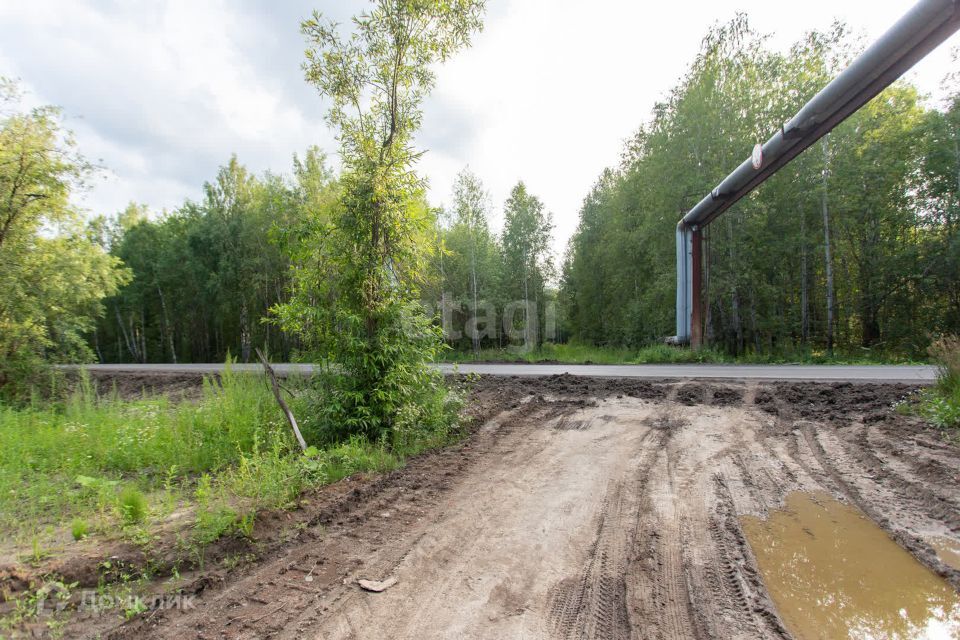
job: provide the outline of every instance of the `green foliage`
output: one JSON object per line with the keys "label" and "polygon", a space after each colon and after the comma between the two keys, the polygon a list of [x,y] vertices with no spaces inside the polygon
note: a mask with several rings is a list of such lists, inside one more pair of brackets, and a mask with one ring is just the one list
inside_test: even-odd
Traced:
{"label": "green foliage", "polygon": [[118,504],[120,512],[125,523],[130,524],[136,524],[144,521],[148,514],[149,510],[149,506],[146,498],[140,490],[133,486],[125,486],[120,493],[118,500]]}
{"label": "green foliage", "polygon": [[456,350],[470,348],[480,358],[482,349],[507,347],[527,351],[534,350],[546,340],[556,340],[559,336],[555,309],[556,291],[548,285],[555,275],[549,239],[553,226],[550,213],[545,210],[543,203],[519,181],[504,204],[504,228],[500,235],[493,234],[489,227],[489,197],[478,177],[465,169],[458,175],[453,187],[453,203],[449,210],[438,212],[437,251],[431,266],[431,275],[422,292],[428,306],[439,304],[445,340]]}
{"label": "green foliage", "polygon": [[[960,101],[954,98],[940,111],[924,107],[913,86],[899,81],[830,133],[826,142],[807,151],[704,230],[704,326],[707,342],[730,355],[766,358],[780,353],[814,357],[833,341],[841,352],[853,354],[858,348],[900,357],[922,357],[929,332],[956,332],[960,326],[958,283],[960,247],[960,125]],[[672,240],[677,220],[801,106],[853,58],[857,47],[842,25],[806,35],[786,52],[771,51],[767,39],[751,30],[744,15],[710,30],[689,70],[627,146],[621,166],[604,171],[586,200],[564,265],[560,300],[567,335],[587,343],[641,347],[674,333],[675,248]],[[828,298],[833,306],[832,318],[827,314]]]}
{"label": "green foliage", "polygon": [[[437,231],[438,249],[432,267],[435,277],[424,286],[424,299],[440,304],[441,322],[447,340],[454,344],[462,342],[470,344],[475,353],[479,350],[485,339],[495,339],[499,329],[495,318],[482,319],[490,308],[496,309],[500,291],[502,256],[500,244],[489,228],[490,198],[479,178],[465,168],[457,177],[453,189],[453,210],[439,212],[440,226]],[[466,329],[466,336],[455,335],[460,326]]]}
{"label": "green foliage", "polygon": [[537,349],[525,350],[512,348],[502,349],[485,349],[478,354],[462,351],[445,354],[444,360],[448,362],[526,362],[530,363],[547,362],[555,362],[575,364],[623,364],[633,362],[636,355],[636,350],[624,348],[600,347],[583,343],[573,342],[560,344],[545,342]]}
{"label": "green foliage", "polygon": [[476,362],[522,362],[535,363],[554,362],[576,364],[647,364],[702,363],[779,364],[916,364],[915,360],[893,357],[883,353],[860,350],[854,351],[835,351],[832,355],[823,350],[784,350],[769,352],[748,352],[735,357],[716,347],[704,347],[698,350],[659,344],[634,349],[625,347],[596,346],[575,341],[560,344],[545,343],[538,349],[527,351],[510,348],[506,349],[485,349],[477,354],[467,351],[454,351],[444,354],[444,361],[457,363]]}
{"label": "green foliage", "polygon": [[[504,208],[505,218],[502,239],[504,283],[502,294],[505,300],[523,300],[522,329],[524,347],[529,349],[540,345],[543,340],[540,329],[543,325],[543,317],[546,283],[553,273],[550,251],[550,235],[553,228],[551,217],[540,200],[529,192],[523,182],[519,182],[512,190]],[[503,323],[513,325],[515,318],[506,316]],[[505,315],[510,316],[510,312],[505,310]]]}
{"label": "green foliage", "polygon": [[947,335],[939,338],[932,343],[928,350],[930,357],[937,363],[939,371],[937,385],[945,394],[960,389],[960,336],[954,335]]}
{"label": "green foliage", "polygon": [[929,349],[930,356],[938,364],[939,370],[936,386],[927,392],[922,400],[922,413],[937,426],[941,428],[960,428],[960,337],[955,336],[943,336],[933,342]]}
{"label": "green foliage", "polygon": [[[355,435],[332,445],[312,431],[304,431],[315,445],[303,456],[276,406],[269,387],[260,376],[234,374],[228,367],[219,381],[207,381],[200,399],[175,403],[161,396],[124,401],[111,394],[98,395],[94,385],[86,378],[64,402],[17,408],[0,406],[0,525],[8,543],[33,546],[36,563],[47,557],[42,542],[68,522],[75,540],[97,531],[115,531],[121,526],[127,539],[150,541],[151,529],[175,509],[195,508],[194,525],[186,550],[201,557],[203,547],[225,535],[251,536],[257,513],[264,509],[285,509],[297,506],[300,495],[311,486],[333,482],[353,473],[386,471],[400,467],[405,457],[446,444],[459,435],[456,416],[463,403],[463,393],[438,388],[436,398],[424,400],[423,422],[415,429],[394,431],[391,443]],[[302,380],[288,379],[284,384],[295,391],[291,406],[308,426],[317,424],[308,411],[314,398]]]}
{"label": "green foliage", "polygon": [[317,481],[325,483],[334,482],[358,472],[380,472],[393,470],[400,466],[401,458],[391,449],[381,444],[372,444],[362,437],[352,436],[347,440],[323,450],[312,447],[305,452],[301,464],[304,472]]}
{"label": "green foliage", "polygon": [[203,474],[200,478],[194,493],[196,504],[196,511],[193,535],[194,542],[202,546],[214,542],[234,529],[240,519],[235,509],[228,505],[222,493],[214,485],[213,480],[209,474]]}
{"label": "green foliage", "polygon": [[954,429],[960,427],[960,392],[954,390],[947,395],[937,392],[927,395],[923,402],[922,414],[940,429]]}
{"label": "green foliage", "polygon": [[239,503],[255,504],[257,508],[287,508],[292,505],[305,487],[306,479],[301,472],[296,448],[290,448],[289,439],[274,438],[270,441],[263,441],[258,436],[250,453],[241,454],[235,465],[227,468],[219,475],[218,482],[226,493],[238,499]]}
{"label": "green foliage", "polygon": [[219,382],[207,381],[199,401],[175,403],[163,397],[124,401],[109,394],[98,396],[90,386],[81,386],[61,405],[47,406],[38,404],[20,409],[0,406],[0,527],[14,536],[18,532],[95,512],[106,513],[113,510],[121,483],[135,485],[144,493],[170,488],[173,478],[186,478],[204,472],[214,472],[236,464],[241,457],[276,439],[287,442],[291,436],[263,379],[226,372]]}
{"label": "green foliage", "polygon": [[294,340],[261,321],[270,306],[286,300],[289,295],[291,264],[298,265],[309,260],[300,247],[311,223],[327,218],[337,187],[323,154],[313,146],[302,159],[295,155],[293,179],[271,174],[254,176],[234,157],[220,170],[214,180],[204,185],[204,197],[199,203],[188,202],[175,211],[150,219],[144,206],[132,205],[113,219],[99,218],[91,223],[89,233],[130,268],[135,278],[106,303],[109,311],[92,338],[101,361],[167,362],[220,361],[230,352],[248,362],[255,344],[286,360],[297,345]]}
{"label": "green foliage", "polygon": [[327,120],[337,129],[343,161],[339,197],[329,220],[314,220],[310,261],[294,270],[294,299],[275,308],[281,326],[299,335],[308,348],[336,366],[318,379],[315,407],[324,437],[332,441],[356,434],[378,441],[401,442],[442,411],[445,393],[441,376],[426,365],[443,347],[439,331],[424,314],[418,298],[433,233],[432,211],[424,204],[423,184],[412,169],[418,154],[413,147],[413,136],[421,122],[421,104],[435,82],[432,67],[468,44],[471,34],[480,28],[483,3],[476,0],[401,2],[382,0],[354,20],[355,31],[344,40],[335,25],[316,14],[301,25],[310,45],[304,67],[307,78],[331,104]]}
{"label": "green foliage", "polygon": [[74,518],[71,523],[71,534],[74,540],[79,541],[87,537],[90,532],[90,525],[87,520],[80,518]]}
{"label": "green foliage", "polygon": [[34,385],[41,381],[44,362],[85,362],[93,358],[85,337],[103,311],[102,300],[112,294],[127,277],[118,260],[87,239],[83,232],[79,213],[70,203],[70,196],[92,172],[92,168],[74,149],[73,140],[61,127],[59,110],[46,106],[19,112],[16,87],[0,78],[0,107],[12,107],[11,114],[0,116],[0,292],[0,401],[24,401]]}

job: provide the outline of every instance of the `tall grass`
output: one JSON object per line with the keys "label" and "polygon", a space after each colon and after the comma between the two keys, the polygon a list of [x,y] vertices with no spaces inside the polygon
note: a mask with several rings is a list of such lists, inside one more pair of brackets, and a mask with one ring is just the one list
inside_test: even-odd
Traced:
{"label": "tall grass", "polygon": [[942,428],[960,428],[960,336],[944,336],[933,342],[929,349],[930,356],[938,365],[937,384],[925,396],[923,404],[923,412],[934,424]]}
{"label": "tall grass", "polygon": [[630,362],[635,358],[637,351],[625,348],[600,347],[571,342],[561,344],[545,343],[538,349],[525,351],[518,348],[488,349],[481,350],[479,354],[475,354],[471,351],[451,351],[443,354],[444,360],[450,362],[503,362],[534,363],[552,361],[574,364],[592,363],[599,364],[616,364]]}
{"label": "tall grass", "polygon": [[706,347],[696,350],[662,344],[654,344],[639,348],[611,347],[591,345],[575,342],[561,344],[545,343],[538,349],[526,351],[513,347],[501,349],[484,349],[478,354],[468,351],[449,351],[443,354],[444,361],[460,363],[477,362],[506,362],[529,363],[556,362],[568,364],[646,364],[701,363],[778,364],[800,363],[819,364],[880,364],[913,362],[909,359],[864,349],[830,353],[825,351],[808,348],[786,348],[771,352],[747,352],[737,356],[732,356],[717,348]]}
{"label": "tall grass", "polygon": [[199,400],[174,402],[161,395],[126,401],[108,390],[97,390],[85,376],[64,402],[15,408],[0,405],[0,530],[4,541],[18,545],[60,532],[82,540],[92,529],[136,525],[147,526],[179,505],[195,508],[195,540],[204,544],[231,530],[249,534],[258,509],[291,507],[307,486],[332,482],[360,471],[387,471],[401,466],[405,457],[446,444],[457,435],[457,416],[463,393],[451,392],[437,415],[425,415],[421,424],[376,443],[357,436],[341,442],[318,437],[311,429],[312,388],[293,379],[286,382],[297,394],[289,403],[306,428],[303,432],[312,446],[308,456],[301,453],[263,377],[231,373],[229,365],[218,381],[205,380]]}
{"label": "tall grass", "polygon": [[233,374],[228,369],[217,383],[206,381],[200,401],[175,403],[162,396],[131,401],[121,400],[114,394],[99,395],[86,378],[61,405],[33,405],[22,409],[0,405],[0,529],[11,533],[58,523],[108,506],[112,498],[128,487],[150,492],[175,479],[224,469],[253,452],[257,443],[266,440],[282,440],[288,437],[269,391],[260,378]]}

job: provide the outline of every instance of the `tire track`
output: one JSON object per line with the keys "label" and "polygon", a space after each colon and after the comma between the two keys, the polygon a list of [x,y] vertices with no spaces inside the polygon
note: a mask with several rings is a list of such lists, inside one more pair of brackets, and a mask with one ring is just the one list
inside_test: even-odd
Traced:
{"label": "tire track", "polygon": [[553,636],[559,638],[574,638],[589,637],[619,639],[631,637],[627,606],[627,589],[626,578],[638,535],[641,501],[654,454],[662,445],[664,433],[649,430],[640,444],[641,454],[628,478],[611,483],[601,504],[595,537],[583,566],[575,578],[566,578],[551,589],[548,616]]}
{"label": "tire track", "polygon": [[[600,638],[657,640],[791,638],[768,594],[740,522],[742,515],[763,515],[780,506],[787,491],[825,488],[848,499],[916,555],[915,526],[938,516],[931,493],[945,498],[944,509],[958,506],[947,477],[960,455],[914,431],[909,442],[891,440],[895,422],[884,422],[862,425],[863,406],[887,400],[882,389],[821,385],[777,385],[688,382],[636,389],[620,381],[560,379],[497,381],[498,389],[512,389],[512,409],[489,421],[470,441],[468,462],[445,460],[439,468],[421,467],[422,481],[382,487],[330,519],[319,513],[298,544],[207,591],[198,610],[176,618],[166,612],[121,627],[125,638],[418,638]],[[400,582],[382,594],[363,593],[355,584],[356,577],[378,579],[396,575]],[[920,447],[938,460],[909,456],[909,446]],[[855,398],[849,415],[842,414],[845,396]],[[879,482],[870,470],[880,467],[890,476]],[[921,493],[923,473],[932,474],[933,482]],[[816,413],[822,405],[830,408],[824,419]]]}

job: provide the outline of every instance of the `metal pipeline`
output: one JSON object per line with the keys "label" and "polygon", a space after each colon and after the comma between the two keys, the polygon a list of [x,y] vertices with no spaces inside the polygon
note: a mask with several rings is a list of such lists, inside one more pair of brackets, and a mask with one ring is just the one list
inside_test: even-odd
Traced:
{"label": "metal pipeline", "polygon": [[677,226],[677,335],[666,339],[670,343],[684,344],[690,341],[693,306],[699,302],[692,289],[692,232],[705,226],[869,101],[960,28],[960,0],[921,0],[895,24],[810,100],[760,147],[759,153],[744,161],[697,204],[687,212]]}

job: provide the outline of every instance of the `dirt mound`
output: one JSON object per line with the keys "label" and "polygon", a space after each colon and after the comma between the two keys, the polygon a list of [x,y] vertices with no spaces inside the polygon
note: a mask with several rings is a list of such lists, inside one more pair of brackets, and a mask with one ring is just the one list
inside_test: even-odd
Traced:
{"label": "dirt mound", "polygon": [[194,399],[201,397],[204,378],[218,379],[216,374],[205,374],[152,372],[148,373],[118,371],[114,372],[96,371],[89,374],[99,394],[114,394],[123,399],[133,399],[149,395],[164,394],[174,400]]}

